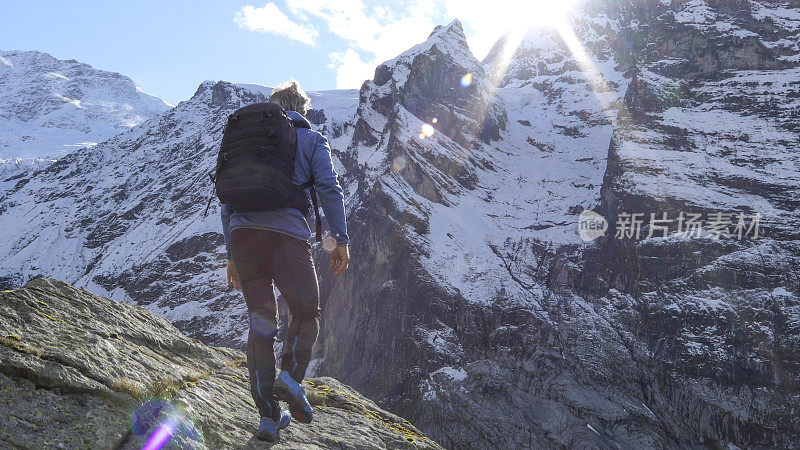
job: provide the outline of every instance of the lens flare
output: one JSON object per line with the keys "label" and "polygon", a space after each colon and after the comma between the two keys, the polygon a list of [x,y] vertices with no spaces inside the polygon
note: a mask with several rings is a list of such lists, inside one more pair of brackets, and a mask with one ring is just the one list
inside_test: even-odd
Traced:
{"label": "lens flare", "polygon": [[438,122],[438,118],[433,117],[435,118],[432,119],[432,123],[435,124]]}
{"label": "lens flare", "polygon": [[467,73],[460,78],[460,83],[463,88],[466,88],[470,86],[473,82],[473,77],[472,73]]}
{"label": "lens flare", "polygon": [[265,337],[270,338],[277,334],[277,324],[273,309],[271,314],[263,314],[256,312],[249,313],[249,321],[250,331]]}
{"label": "lens flare", "polygon": [[424,124],[421,128],[421,133],[428,137],[432,136],[434,134],[435,130],[432,125],[428,124]]}
{"label": "lens flare", "polygon": [[131,425],[132,431],[135,435],[140,436],[148,435],[162,422],[165,417],[169,417],[175,414],[175,408],[167,401],[159,399],[151,399],[140,405],[134,410],[131,419]]}
{"label": "lens flare", "polygon": [[202,446],[204,439],[193,420],[188,415],[186,411],[180,406],[163,399],[151,399],[139,405],[133,412],[131,419],[131,430],[134,437],[145,450],[158,450],[170,443],[180,448],[196,448]]}
{"label": "lens flare", "polygon": [[172,436],[174,432],[173,426],[169,423],[161,424],[150,437],[146,444],[142,448],[142,450],[158,450],[162,448],[169,440]]}
{"label": "lens flare", "polygon": [[327,252],[332,252],[336,245],[336,241],[334,237],[330,235],[329,235],[324,238],[323,237],[322,243],[323,249]]}
{"label": "lens flare", "polygon": [[421,139],[425,139],[426,137],[424,133],[419,133],[419,138]]}
{"label": "lens flare", "polygon": [[[406,156],[400,155],[394,159],[391,168],[392,172],[396,173],[402,171],[406,167],[407,161]],[[424,134],[421,133],[419,137],[424,138]]]}

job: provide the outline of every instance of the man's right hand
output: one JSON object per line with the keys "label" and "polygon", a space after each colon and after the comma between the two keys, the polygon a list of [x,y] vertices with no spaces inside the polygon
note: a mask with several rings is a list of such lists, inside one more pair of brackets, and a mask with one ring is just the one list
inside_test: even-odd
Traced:
{"label": "man's right hand", "polygon": [[241,291],[241,287],[233,260],[228,259],[227,262],[227,281],[229,288],[231,285],[235,289]]}

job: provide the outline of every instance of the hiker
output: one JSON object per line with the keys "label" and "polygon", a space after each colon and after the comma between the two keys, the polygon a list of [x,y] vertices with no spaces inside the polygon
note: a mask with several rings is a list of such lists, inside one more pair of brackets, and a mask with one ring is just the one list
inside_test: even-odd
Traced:
{"label": "hiker", "polygon": [[[281,85],[272,92],[268,103],[251,105],[237,111],[229,118],[218,159],[216,182],[217,194],[222,202],[221,215],[227,254],[227,279],[229,285],[243,292],[249,315],[249,329],[246,355],[252,395],[261,417],[257,437],[267,440],[277,439],[279,430],[289,425],[291,417],[302,423],[311,423],[313,414],[302,384],[319,328],[320,310],[318,283],[309,241],[311,232],[305,217],[312,201],[316,209],[317,194],[336,243],[331,253],[330,269],[337,278],[349,266],[349,252],[342,187],[338,183],[327,138],[312,129],[305,116],[310,106],[310,99],[295,80]],[[273,343],[277,332],[276,309],[273,282],[285,299],[291,315],[280,363],[281,370],[276,381]],[[269,186],[266,193],[255,194],[240,187],[260,178],[250,171],[254,164],[266,165],[270,171],[262,183],[282,181],[284,185]],[[278,397],[289,404],[289,412],[279,409]],[[319,242],[321,229],[317,210],[317,238]]]}

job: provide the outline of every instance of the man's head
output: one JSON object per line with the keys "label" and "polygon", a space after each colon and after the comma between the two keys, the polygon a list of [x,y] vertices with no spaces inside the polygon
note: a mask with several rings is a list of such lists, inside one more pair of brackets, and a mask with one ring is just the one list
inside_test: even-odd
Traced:
{"label": "man's head", "polygon": [[269,101],[276,103],[286,110],[296,111],[304,116],[310,108],[310,99],[303,89],[302,89],[297,81],[293,80],[280,84],[271,94]]}

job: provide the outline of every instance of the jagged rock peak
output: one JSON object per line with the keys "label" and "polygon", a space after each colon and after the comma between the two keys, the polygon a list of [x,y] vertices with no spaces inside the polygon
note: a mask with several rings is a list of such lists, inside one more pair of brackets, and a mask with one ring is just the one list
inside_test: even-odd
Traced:
{"label": "jagged rock peak", "polygon": [[[800,14],[794,5],[781,2],[753,1],[735,1],[731,2],[709,1],[672,2],[659,0],[613,1],[589,0],[579,4],[569,17],[570,31],[590,59],[601,61],[612,59],[619,70],[624,72],[635,66],[653,66],[661,75],[712,78],[726,70],[779,70],[800,65]],[[555,75],[566,70],[577,69],[573,53],[559,31],[549,26],[539,26],[528,31],[514,49],[510,60],[504,52],[508,36],[500,38],[483,61],[485,70],[503,86],[514,80],[523,83],[538,75]]]}
{"label": "jagged rock peak", "polygon": [[8,51],[0,51],[0,64],[8,69],[21,70],[25,68],[34,67],[38,69],[54,69],[69,66],[75,69],[91,71],[99,74],[103,74],[115,78],[119,78],[129,80],[129,78],[119,73],[97,69],[85,63],[80,62],[74,59],[60,60],[47,53],[35,50],[26,51],[14,50]]}
{"label": "jagged rock peak", "polygon": [[[385,118],[391,118],[398,114],[396,107],[400,106],[420,120],[427,121],[437,118],[438,122],[437,129],[461,145],[471,146],[476,136],[484,143],[497,138],[505,123],[505,112],[498,100],[492,94],[494,88],[486,77],[482,66],[469,49],[460,21],[455,20],[445,26],[437,26],[426,41],[413,47],[376,68],[374,79],[365,82],[360,93],[361,123],[356,125],[355,144],[373,145],[376,141],[373,130],[380,130],[388,124]],[[469,81],[462,84],[462,79],[465,75]],[[371,114],[370,109],[379,115]]]}
{"label": "jagged rock peak", "polygon": [[265,86],[253,84],[237,84],[226,81],[218,81],[206,80],[200,84],[195,92],[189,101],[206,103],[217,108],[231,108],[235,109],[246,104],[267,101],[271,92],[271,88]]}
{"label": "jagged rock peak", "polygon": [[[22,76],[26,77],[24,81],[28,83],[32,79],[52,85],[66,84],[74,93],[91,98],[112,94],[118,96],[117,101],[129,101],[134,98],[148,108],[160,112],[171,106],[157,97],[146,93],[130,78],[117,72],[109,71],[95,68],[90,65],[73,59],[61,60],[47,53],[39,51],[21,51],[17,50],[5,51],[0,50],[0,79],[4,83],[11,83],[13,79]],[[39,94],[31,90],[34,86],[27,86],[27,90],[22,91],[23,95]],[[72,100],[82,100],[81,96],[74,96]],[[94,91],[87,89],[87,85],[94,87]],[[7,89],[15,86],[6,86]]]}
{"label": "jagged rock peak", "polygon": [[[166,448],[222,448],[259,447],[252,433],[259,417],[251,402],[243,353],[232,349],[209,347],[183,335],[167,321],[139,307],[103,298],[54,280],[39,278],[19,289],[0,293],[0,386],[4,394],[0,399],[7,420],[0,421],[0,438],[5,445],[14,448],[141,448],[158,427],[166,423],[172,423],[171,435]],[[407,421],[383,410],[351,388],[330,377],[305,380],[310,401],[315,407],[315,420],[311,425],[290,424],[274,448],[342,447],[353,448],[441,448]]]}
{"label": "jagged rock peak", "polygon": [[455,39],[460,44],[467,46],[466,36],[463,30],[463,27],[459,19],[455,19],[447,25],[437,25],[428,37],[428,40],[433,39]]}
{"label": "jagged rock peak", "polygon": [[390,78],[394,78],[400,85],[407,80],[408,70],[402,66],[409,66],[417,55],[434,52],[438,52],[445,55],[460,66],[467,72],[482,72],[482,68],[470,50],[460,21],[456,19],[446,26],[438,25],[424,42],[414,46],[394,58],[383,63],[376,68],[374,80],[376,84],[382,85]]}

